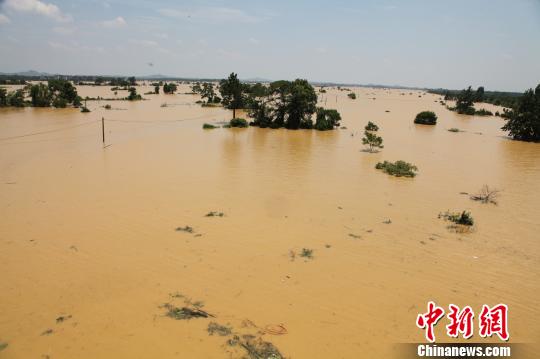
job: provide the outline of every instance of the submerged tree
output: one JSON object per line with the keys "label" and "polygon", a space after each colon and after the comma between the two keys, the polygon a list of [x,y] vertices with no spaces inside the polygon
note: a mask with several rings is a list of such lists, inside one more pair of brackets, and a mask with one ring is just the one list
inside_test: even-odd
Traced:
{"label": "submerged tree", "polygon": [[485,91],[483,86],[479,86],[475,94],[475,102],[482,102],[484,101],[484,97]]}
{"label": "submerged tree", "polygon": [[506,111],[504,115],[506,122],[502,129],[509,132],[509,134],[513,139],[525,141],[531,141],[540,142],[540,83],[534,90],[528,89],[518,101],[517,105],[513,109]]}
{"label": "submerged tree", "polygon": [[25,95],[24,94],[24,90],[20,89],[15,90],[17,91],[10,92],[7,96],[7,102],[9,106],[18,107],[23,107],[25,106],[24,99]]}
{"label": "submerged tree", "polygon": [[437,117],[435,113],[431,111],[423,111],[419,113],[418,113],[414,120],[415,125],[416,124],[431,125],[435,125],[437,121]]}
{"label": "submerged tree", "polygon": [[312,128],[303,124],[311,122],[311,116],[316,110],[317,96],[313,87],[309,84],[307,80],[297,79],[288,86],[289,90],[286,96],[286,101],[283,105],[288,115],[285,125],[288,129]]}
{"label": "submerged tree", "polygon": [[52,98],[52,94],[48,86],[42,83],[31,85],[30,90],[30,94],[32,106],[37,107],[50,107]]}
{"label": "submerged tree", "polygon": [[[248,88],[248,102],[250,109],[250,115],[254,120],[251,124],[254,126],[276,128],[284,127],[288,129],[309,129],[328,130],[338,126],[341,119],[339,113],[335,110],[321,108],[317,110],[317,95],[314,88],[309,84],[307,80],[297,79],[293,82],[283,80],[272,82],[269,86],[255,85],[252,87]],[[316,122],[314,126],[312,117],[317,111]]]}
{"label": "submerged tree", "polygon": [[131,101],[140,100],[142,99],[141,95],[136,93],[138,92],[137,91],[135,87],[130,87],[128,91],[129,91],[129,96],[128,94],[127,100]]}
{"label": "submerged tree", "polygon": [[0,87],[0,107],[3,107],[8,105],[7,89],[2,87]]}
{"label": "submerged tree", "polygon": [[219,90],[221,94],[222,98],[222,102],[225,107],[233,110],[233,118],[236,118],[236,109],[243,108],[245,104],[245,100],[244,91],[245,88],[239,80],[236,73],[232,72],[227,79],[221,80],[219,84]]}
{"label": "submerged tree", "polygon": [[363,144],[368,146],[368,152],[376,152],[378,148],[383,148],[384,146],[382,145],[383,141],[382,137],[376,135],[379,128],[377,125],[370,121],[365,127],[364,136],[362,139]]}
{"label": "submerged tree", "polygon": [[341,119],[341,117],[338,111],[334,109],[325,109],[321,107],[318,107],[316,113],[316,122],[314,128],[321,131],[330,130],[334,129],[335,127],[339,127]]}
{"label": "submerged tree", "polygon": [[206,103],[218,103],[222,100],[216,95],[213,84],[209,82],[205,82],[202,87],[200,91],[200,94],[202,99],[206,99]]}
{"label": "submerged tree", "polygon": [[[174,94],[177,90],[177,85],[174,83],[165,83],[163,86],[163,92],[166,94]],[[159,89],[159,86],[158,87]]]}
{"label": "submerged tree", "polygon": [[472,90],[470,85],[468,88],[460,92],[460,94],[458,95],[455,108],[458,113],[463,114],[473,115],[475,111],[473,106],[475,97],[475,93]]}

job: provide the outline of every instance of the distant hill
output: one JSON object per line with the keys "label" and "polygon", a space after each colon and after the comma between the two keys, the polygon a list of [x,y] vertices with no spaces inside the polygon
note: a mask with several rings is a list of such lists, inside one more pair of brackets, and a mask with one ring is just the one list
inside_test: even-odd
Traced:
{"label": "distant hill", "polygon": [[30,71],[25,71],[12,73],[8,73],[0,72],[0,76],[1,75],[22,76],[27,77],[48,76],[53,76],[53,74],[48,73],[44,72],[40,72],[33,70],[28,70]]}
{"label": "distant hill", "polygon": [[175,77],[159,74],[154,74],[152,75],[147,75],[138,77],[136,78],[144,80],[157,79],[170,79]]}

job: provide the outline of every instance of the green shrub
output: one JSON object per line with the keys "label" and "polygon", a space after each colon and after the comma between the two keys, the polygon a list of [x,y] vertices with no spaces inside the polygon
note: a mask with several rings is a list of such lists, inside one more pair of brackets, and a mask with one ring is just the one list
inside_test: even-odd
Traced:
{"label": "green shrub", "polygon": [[349,93],[348,96],[349,98],[354,100],[355,99],[357,98],[355,93],[353,92]]}
{"label": "green shrub", "polygon": [[453,132],[457,133],[458,132],[462,132],[457,128],[452,128],[448,129],[449,132]]}
{"label": "green shrub", "polygon": [[243,128],[248,127],[248,123],[245,119],[241,118],[235,118],[231,120],[230,121],[229,123],[231,127],[239,127]]}
{"label": "green shrub", "polygon": [[437,121],[437,117],[435,113],[431,111],[425,111],[418,113],[414,121],[415,124],[431,125],[435,125]]}
{"label": "green shrub", "polygon": [[382,170],[386,173],[398,177],[415,177],[418,170],[416,166],[401,160],[399,160],[394,163],[387,161],[377,163],[375,167],[377,169]]}
{"label": "green shrub", "polygon": [[202,127],[204,129],[213,129],[217,128],[217,127],[211,124],[205,123],[204,123]]}
{"label": "green shrub", "polygon": [[83,106],[81,109],[82,114],[83,113],[87,113],[91,112],[87,107]]}

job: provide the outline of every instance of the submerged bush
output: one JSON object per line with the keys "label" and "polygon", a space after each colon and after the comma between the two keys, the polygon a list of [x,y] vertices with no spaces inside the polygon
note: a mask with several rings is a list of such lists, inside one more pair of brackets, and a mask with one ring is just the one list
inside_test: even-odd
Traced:
{"label": "submerged bush", "polygon": [[394,163],[387,161],[377,163],[375,167],[377,169],[382,170],[386,173],[398,177],[415,177],[418,170],[416,166],[401,160],[399,160]]}
{"label": "submerged bush", "polygon": [[204,123],[202,127],[204,129],[213,129],[217,128],[217,127],[211,124],[205,123]]}
{"label": "submerged bush", "polygon": [[450,221],[458,225],[471,226],[475,223],[470,213],[466,211],[460,212],[462,213],[457,212],[453,213],[448,211],[447,212],[439,214],[439,218],[441,218],[445,220]]}
{"label": "submerged bush", "polygon": [[355,93],[353,92],[349,93],[348,96],[349,98],[354,100],[355,99],[357,98]]}
{"label": "submerged bush", "polygon": [[473,115],[477,112],[476,111],[474,107],[467,107],[462,109],[456,108],[456,110],[458,114]]}
{"label": "submerged bush", "polygon": [[460,132],[462,131],[457,128],[451,128],[447,130],[450,132],[457,132],[455,133]]}
{"label": "submerged bush", "polygon": [[418,113],[414,121],[415,124],[434,125],[435,125],[437,121],[437,117],[435,113],[431,111],[425,111]]}
{"label": "submerged bush", "polygon": [[230,121],[229,123],[231,127],[239,127],[243,128],[248,127],[248,123],[245,119],[241,118],[235,118],[231,120]]}
{"label": "submerged bush", "polygon": [[490,111],[483,109],[479,109],[481,110],[475,110],[475,113],[473,114],[480,116],[493,116],[493,113]]}

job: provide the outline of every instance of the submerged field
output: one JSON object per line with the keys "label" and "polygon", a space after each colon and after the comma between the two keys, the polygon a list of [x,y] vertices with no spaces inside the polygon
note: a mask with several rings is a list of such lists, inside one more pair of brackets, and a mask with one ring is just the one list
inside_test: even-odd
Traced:
{"label": "submerged field", "polygon": [[[451,303],[479,310],[483,304],[506,303],[509,307],[510,342],[535,343],[540,336],[540,145],[508,140],[500,129],[504,121],[497,117],[462,116],[444,109],[437,96],[417,91],[354,88],[357,100],[348,99],[348,92],[329,89],[319,104],[340,110],[346,129],[323,132],[307,130],[294,131],[251,128],[202,130],[202,124],[230,120],[231,112],[222,108],[201,108],[196,95],[146,95],[147,101],[87,102],[92,113],[82,114],[76,109],[0,109],[0,341],[9,345],[0,352],[0,358],[223,358],[247,355],[242,346],[226,343],[230,337],[207,333],[208,324],[213,321],[272,343],[287,358],[381,358],[394,356],[394,344],[426,340],[414,322],[430,299],[444,307]],[[439,212],[469,210],[475,219],[475,228],[466,234],[449,231]],[[415,179],[391,177],[374,168],[376,162],[404,160],[420,168]],[[187,296],[215,318],[172,319],[163,304],[184,305]],[[362,132],[368,121],[376,122],[386,147],[379,153],[362,152]],[[477,203],[461,192],[475,193],[485,184],[501,190],[497,205]],[[413,125],[415,114],[430,109],[440,117],[436,126]],[[109,87],[78,87],[79,95],[112,97]],[[101,142],[101,116],[106,118],[106,149]],[[443,320],[436,328],[437,340],[446,341]],[[299,256],[303,248],[314,250],[311,258]],[[210,211],[223,212],[223,216],[206,216]],[[175,229],[192,227],[192,232]],[[138,88],[140,94],[152,88]],[[101,107],[110,102],[112,110]],[[464,132],[448,132],[455,127]]]}

